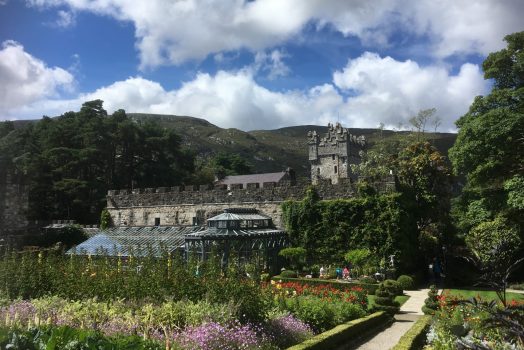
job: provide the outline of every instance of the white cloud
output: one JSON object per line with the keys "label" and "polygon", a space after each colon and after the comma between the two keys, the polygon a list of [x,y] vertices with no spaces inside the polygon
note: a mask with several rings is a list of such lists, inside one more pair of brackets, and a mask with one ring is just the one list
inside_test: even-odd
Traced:
{"label": "white cloud", "polygon": [[74,82],[74,77],[64,69],[57,67],[47,67],[45,63],[24,51],[23,46],[15,41],[4,41],[0,53],[0,114],[6,115],[11,110],[25,106],[39,100],[55,96],[63,89],[71,89]]}
{"label": "white cloud", "polygon": [[440,130],[454,130],[453,122],[467,110],[475,96],[486,93],[488,88],[477,65],[464,64],[456,75],[452,75],[446,68],[437,66],[422,67],[412,61],[397,61],[389,57],[381,57],[373,53],[365,53],[359,57],[349,61],[343,69],[334,73],[332,83],[327,83],[305,90],[272,91],[258,84],[254,79],[254,69],[248,68],[233,72],[219,71],[214,76],[204,73],[197,74],[195,78],[184,83],[179,89],[165,90],[159,83],[139,77],[132,77],[101,88],[91,93],[82,94],[76,100],[56,101],[43,101],[18,110],[15,114],[19,116],[31,116],[61,114],[67,110],[78,110],[82,102],[94,99],[104,99],[106,109],[110,112],[122,108],[129,112],[144,112],[166,114],[186,115],[203,118],[222,127],[233,127],[245,130],[260,129],[269,129],[298,124],[325,124],[339,119],[347,127],[375,127],[382,122],[392,128],[401,122],[407,124],[409,119],[420,110],[435,107],[443,122]]}
{"label": "white cloud", "polygon": [[76,17],[74,13],[70,11],[59,10],[57,14],[58,14],[58,17],[54,24],[55,25],[59,27],[66,28],[73,27],[76,23]]}
{"label": "white cloud", "polygon": [[485,94],[488,90],[488,86],[478,66],[470,64],[464,64],[457,75],[451,75],[446,68],[437,66],[420,67],[416,62],[408,60],[403,62],[397,61],[389,57],[381,58],[376,54],[367,52],[358,58],[350,61],[342,71],[335,72],[333,78],[336,86],[352,94],[343,108],[344,113],[349,124],[359,127],[378,125],[381,121],[390,127],[396,125],[400,122],[406,124],[410,117],[415,115],[420,109],[437,108],[437,114],[443,119],[442,130],[454,130],[453,122],[468,110],[468,108],[475,96]]}
{"label": "white cloud", "polygon": [[479,53],[483,55],[503,47],[502,37],[508,34],[522,29],[523,0],[444,0],[440,1],[428,0],[413,1],[403,0],[382,0],[372,1],[350,0],[345,1],[333,0],[258,0],[254,1],[232,0],[213,1],[201,0],[171,1],[158,0],[140,1],[114,0],[26,0],[30,4],[36,6],[67,6],[74,11],[88,11],[103,15],[109,15],[119,20],[132,22],[135,27],[136,45],[140,53],[141,67],[152,67],[165,64],[177,64],[189,60],[201,60],[211,54],[238,50],[244,48],[256,52],[272,48],[298,36],[308,23],[313,23],[318,27],[329,26],[347,36],[357,36],[367,45],[388,45],[392,36],[400,32],[429,37],[432,53],[437,57],[445,57],[455,54]]}
{"label": "white cloud", "polygon": [[262,52],[257,52],[255,56],[255,60],[253,65],[255,70],[260,71],[267,72],[269,80],[273,80],[279,77],[287,76],[292,70],[284,63],[284,58],[289,57],[289,55],[282,50],[274,50],[270,53]]}

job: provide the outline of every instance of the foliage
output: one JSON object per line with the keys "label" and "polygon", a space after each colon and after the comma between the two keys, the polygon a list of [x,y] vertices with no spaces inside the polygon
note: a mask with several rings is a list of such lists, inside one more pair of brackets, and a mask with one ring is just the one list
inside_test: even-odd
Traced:
{"label": "foliage", "polygon": [[456,143],[450,151],[450,157],[456,174],[466,177],[467,182],[460,197],[455,201],[454,216],[462,233],[467,235],[470,229],[478,225],[480,220],[472,221],[476,213],[480,214],[483,221],[490,221],[501,214],[518,226],[518,231],[522,234],[523,221],[522,208],[522,179],[524,157],[522,131],[524,127],[524,87],[521,69],[524,65],[524,31],[506,36],[507,48],[490,54],[483,64],[485,79],[493,79],[494,87],[489,95],[477,97],[470,107],[469,111],[456,122],[459,131]]}
{"label": "foliage", "polygon": [[210,164],[214,174],[220,179],[230,175],[239,175],[250,174],[252,171],[252,166],[243,158],[236,154],[231,153],[219,152],[215,157],[211,159]]}
{"label": "foliage", "polygon": [[385,283],[381,283],[375,293],[375,298],[374,302],[375,304],[374,309],[377,311],[384,311],[392,315],[398,312],[400,308],[399,303],[394,300],[395,293],[391,291],[391,288],[386,287]]}
{"label": "foliage", "polygon": [[321,332],[331,328],[338,324],[357,318],[362,317],[366,312],[367,300],[363,289],[358,287],[354,287],[349,290],[342,291],[327,284],[314,286],[293,282],[273,283],[271,290],[277,300],[281,309],[291,312],[297,317],[308,324],[317,332]]}
{"label": "foliage", "polygon": [[11,131],[0,138],[0,157],[6,158],[10,167],[14,168],[21,174],[26,174],[24,181],[28,183],[29,195],[29,218],[43,220],[62,218],[74,219],[81,223],[90,223],[97,222],[99,213],[105,205],[107,190],[117,188],[149,187],[170,186],[181,183],[188,179],[193,169],[193,156],[181,148],[181,140],[173,131],[164,129],[150,122],[138,123],[130,119],[122,109],[109,116],[103,108],[101,100],[85,102],[79,112],[68,112],[56,118],[44,117],[39,121]]}
{"label": "foliage", "polygon": [[426,314],[433,315],[439,308],[439,303],[438,290],[436,286],[435,285],[431,285],[429,290],[428,293],[428,298],[425,299],[424,304],[422,307],[422,311]]}
{"label": "foliage", "polygon": [[493,300],[484,300],[479,296],[466,301],[445,291],[439,299],[440,310],[436,314],[428,336],[428,340],[433,348],[438,350],[452,348],[485,350],[490,349],[512,349],[522,347],[524,338],[524,328],[522,327],[524,318],[524,308],[521,303],[513,301],[506,306],[499,304]]}
{"label": "foliage", "polygon": [[418,248],[416,218],[412,216],[409,202],[400,194],[383,195],[361,198],[354,198],[342,200],[330,200],[318,201],[318,195],[311,188],[303,201],[285,201],[282,206],[285,226],[292,244],[306,249],[308,263],[322,263],[333,262],[338,264],[342,262],[349,249],[368,249],[377,260],[394,254],[401,271],[408,271],[415,266],[420,266],[421,255]]}
{"label": "foliage", "polygon": [[431,316],[424,316],[419,318],[407,332],[401,337],[399,341],[391,350],[412,350],[419,349],[423,348],[426,340],[426,334],[429,328],[431,321]]}
{"label": "foliage", "polygon": [[79,244],[83,242],[88,238],[86,234],[82,228],[76,225],[71,225],[63,227],[54,229],[47,230],[44,234],[32,238],[32,244],[42,247],[50,247],[59,244],[66,249],[70,248],[75,245]]}
{"label": "foliage", "polygon": [[400,286],[403,290],[413,290],[415,289],[415,285],[414,281],[412,277],[407,275],[402,275],[397,278],[397,281]]}
{"label": "foliage", "polygon": [[[353,270],[358,269],[356,270],[361,272],[364,267],[371,265],[372,268],[374,264],[372,260],[377,260],[373,258],[372,252],[368,249],[364,248],[362,249],[353,249],[347,252],[344,257],[346,261],[352,264]],[[358,271],[357,274],[358,276]]]}
{"label": "foliage", "polygon": [[516,257],[521,248],[521,239],[516,228],[507,223],[505,219],[498,216],[495,220],[482,223],[470,231],[466,238],[466,242],[474,256],[474,260],[482,274],[482,281],[491,287],[494,288],[503,304],[506,305],[506,290],[511,273],[524,261],[524,258],[517,259]]}
{"label": "foliage", "polygon": [[300,247],[290,247],[280,250],[279,255],[289,260],[292,268],[296,270],[300,268],[301,265],[305,262],[304,259],[306,255],[306,251],[304,248]]}
{"label": "foliage", "polygon": [[284,278],[297,278],[298,276],[297,272],[292,270],[283,270],[285,271],[281,271],[280,276]]}
{"label": "foliage", "polygon": [[111,217],[109,212],[106,207],[101,211],[100,220],[100,229],[104,230],[112,226]]}
{"label": "foliage", "polygon": [[403,294],[403,290],[401,285],[400,284],[400,283],[395,280],[387,279],[381,283],[385,289],[386,289],[394,296],[402,295]]}
{"label": "foliage", "polygon": [[0,292],[10,298],[34,298],[46,295],[55,295],[76,300],[96,297],[102,300],[111,300],[118,298],[137,301],[146,299],[161,300],[170,297],[176,300],[187,299],[195,302],[205,298],[212,303],[227,303],[234,300],[237,317],[242,321],[250,320],[257,321],[264,319],[269,307],[265,296],[258,284],[242,275],[236,268],[237,264],[232,262],[225,276],[221,276],[220,263],[214,259],[200,265],[198,276],[196,272],[196,266],[192,263],[186,264],[181,257],[172,257],[166,253],[161,259],[145,252],[136,252],[125,261],[121,257],[112,258],[105,256],[65,256],[59,251],[51,251],[42,252],[6,252],[0,262]]}
{"label": "foliage", "polygon": [[127,350],[135,349],[140,350],[159,350],[163,348],[157,343],[151,341],[143,340],[136,336],[123,336],[106,337],[95,331],[89,330],[80,330],[65,326],[57,327],[33,328],[26,331],[19,329],[10,329],[0,328],[0,348],[4,349],[19,350],[53,350],[57,349],[78,350],[89,350],[104,349]]}
{"label": "foliage", "polygon": [[271,319],[268,324],[268,332],[276,345],[282,349],[286,349],[294,344],[298,344],[313,336],[313,330],[306,323],[289,314],[284,314],[284,315]]}

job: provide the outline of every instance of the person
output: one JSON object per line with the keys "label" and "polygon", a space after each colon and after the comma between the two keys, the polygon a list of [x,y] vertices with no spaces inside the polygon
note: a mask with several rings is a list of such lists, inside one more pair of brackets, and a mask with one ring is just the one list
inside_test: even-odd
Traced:
{"label": "person", "polygon": [[325,277],[325,268],[322,266],[320,269],[319,277],[321,278]]}
{"label": "person", "polygon": [[439,285],[441,281],[442,268],[439,260],[436,256],[433,260],[432,269],[436,285]]}
{"label": "person", "polygon": [[336,270],[336,277],[337,279],[341,279],[342,277],[342,269],[339,267],[337,267]]}
{"label": "person", "polygon": [[345,279],[345,280],[349,279],[349,270],[347,266],[343,269],[343,279]]}

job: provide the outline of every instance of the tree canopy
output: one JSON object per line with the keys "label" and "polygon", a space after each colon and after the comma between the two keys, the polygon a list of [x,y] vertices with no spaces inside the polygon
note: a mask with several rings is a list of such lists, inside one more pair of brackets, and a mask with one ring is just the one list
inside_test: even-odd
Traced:
{"label": "tree canopy", "polygon": [[101,99],[84,103],[79,112],[68,112],[56,118],[44,117],[39,121],[18,129],[13,128],[11,123],[3,123],[0,127],[0,156],[7,160],[13,168],[24,174],[29,191],[29,218],[47,220],[69,218],[84,223],[98,222],[101,210],[105,205],[105,199],[108,189],[168,186],[184,183],[191,175],[193,168],[193,156],[182,149],[180,138],[171,130],[164,129],[152,123],[135,121],[127,117],[125,111],[119,110],[110,115],[105,111]]}
{"label": "tree canopy", "polygon": [[478,96],[471,105],[469,111],[456,122],[459,131],[456,143],[450,150],[450,157],[457,175],[465,176],[466,180],[462,195],[455,201],[454,212],[460,228],[464,234],[483,221],[490,221],[502,215],[517,223],[522,231],[524,187],[522,184],[524,172],[524,31],[506,36],[507,48],[490,54],[483,64],[485,79],[493,79],[494,87],[488,96]]}

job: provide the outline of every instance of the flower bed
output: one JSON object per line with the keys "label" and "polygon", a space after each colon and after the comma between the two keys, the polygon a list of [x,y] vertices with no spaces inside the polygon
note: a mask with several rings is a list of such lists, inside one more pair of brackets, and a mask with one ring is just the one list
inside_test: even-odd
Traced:
{"label": "flower bed", "polygon": [[515,349],[524,347],[524,300],[512,300],[505,306],[493,299],[485,299],[480,294],[466,302],[461,296],[446,289],[439,298],[439,308],[435,314],[432,324],[427,337],[429,343],[433,349],[467,348],[490,349]]}
{"label": "flower bed", "polygon": [[325,285],[329,285],[336,289],[342,290],[346,290],[355,287],[360,287],[368,293],[366,294],[374,294],[374,293],[378,287],[378,284],[359,283],[353,282],[342,281],[334,280],[330,280],[311,278],[286,278],[278,276],[275,276],[271,278],[275,281],[288,282],[295,282],[307,285],[316,285],[320,284]]}

